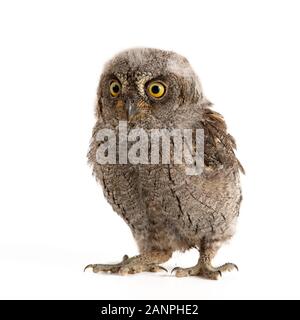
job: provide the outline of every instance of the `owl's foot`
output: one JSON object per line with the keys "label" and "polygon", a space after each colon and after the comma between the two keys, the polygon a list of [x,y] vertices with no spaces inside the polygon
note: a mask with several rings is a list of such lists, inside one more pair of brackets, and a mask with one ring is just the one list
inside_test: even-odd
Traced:
{"label": "owl's foot", "polygon": [[208,264],[201,262],[196,265],[196,266],[189,268],[183,268],[177,267],[172,270],[173,271],[177,272],[175,273],[176,277],[197,276],[208,279],[213,280],[217,280],[222,276],[222,272],[229,272],[235,269],[238,270],[238,268],[235,264],[229,263],[227,263],[219,267],[215,268]]}
{"label": "owl's foot", "polygon": [[155,259],[151,259],[152,255],[140,255],[130,258],[126,254],[123,258],[122,262],[115,264],[90,264],[85,267],[84,271],[90,267],[94,273],[104,272],[123,275],[133,274],[143,272],[151,272],[168,271],[158,264],[167,261],[164,259],[160,259],[160,262],[156,262]]}

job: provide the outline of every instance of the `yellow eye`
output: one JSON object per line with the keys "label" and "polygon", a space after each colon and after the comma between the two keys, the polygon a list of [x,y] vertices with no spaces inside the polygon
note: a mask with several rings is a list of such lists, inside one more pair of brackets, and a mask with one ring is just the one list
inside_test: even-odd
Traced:
{"label": "yellow eye", "polygon": [[121,89],[121,86],[119,82],[117,81],[112,81],[110,84],[110,92],[113,97],[117,97],[120,93]]}
{"label": "yellow eye", "polygon": [[164,95],[166,90],[165,85],[160,82],[151,82],[148,87],[148,92],[152,97],[156,98],[160,98]]}

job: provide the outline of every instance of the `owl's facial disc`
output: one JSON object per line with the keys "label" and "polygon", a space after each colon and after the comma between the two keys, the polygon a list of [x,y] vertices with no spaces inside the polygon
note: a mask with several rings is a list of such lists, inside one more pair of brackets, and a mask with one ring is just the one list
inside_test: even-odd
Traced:
{"label": "owl's facial disc", "polygon": [[165,114],[171,108],[172,98],[177,89],[175,80],[168,74],[155,72],[144,72],[140,70],[136,71],[128,70],[121,71],[108,70],[102,82],[105,87],[106,96],[109,100],[114,111],[112,112],[118,120],[126,120],[133,124],[137,124],[146,119],[148,123],[152,123],[150,119],[154,119],[161,115]]}

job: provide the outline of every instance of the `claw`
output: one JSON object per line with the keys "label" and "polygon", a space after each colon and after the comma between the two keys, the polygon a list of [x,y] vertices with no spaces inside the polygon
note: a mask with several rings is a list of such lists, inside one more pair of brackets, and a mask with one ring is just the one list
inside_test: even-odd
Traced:
{"label": "claw", "polygon": [[222,272],[218,270],[218,272],[220,276],[221,278],[222,276]]}
{"label": "claw", "polygon": [[168,270],[165,268],[161,266],[159,266],[160,269],[168,273]]}
{"label": "claw", "polygon": [[215,268],[221,271],[224,272],[226,271],[227,272],[233,271],[235,268],[238,272],[239,271],[238,267],[236,267],[238,266],[232,263],[227,263],[225,264],[224,265],[217,268]]}
{"label": "claw", "polygon": [[181,268],[177,267],[176,267],[172,269],[171,274],[175,271]]}
{"label": "claw", "polygon": [[150,272],[156,272],[157,270],[161,270],[167,272],[169,271],[165,268],[159,265],[155,266],[153,266],[150,270]]}
{"label": "claw", "polygon": [[84,273],[88,268],[92,268],[95,266],[92,264],[87,265],[84,269]]}

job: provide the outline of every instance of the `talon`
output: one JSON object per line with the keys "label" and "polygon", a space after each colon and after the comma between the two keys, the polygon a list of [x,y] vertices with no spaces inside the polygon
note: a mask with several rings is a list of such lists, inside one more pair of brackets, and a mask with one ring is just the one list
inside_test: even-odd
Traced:
{"label": "talon", "polygon": [[160,267],[158,268],[168,273],[168,270],[165,268],[161,266],[157,266]]}
{"label": "talon", "polygon": [[233,264],[236,270],[239,271],[239,269],[237,265]]}
{"label": "talon", "polygon": [[218,272],[220,276],[221,278],[222,276],[222,272],[218,270]]}
{"label": "talon", "polygon": [[150,268],[150,272],[158,272],[156,271],[161,270],[167,272],[169,271],[165,268],[161,266],[157,265],[158,266],[153,266]]}
{"label": "talon", "polygon": [[92,268],[95,266],[92,264],[87,265],[84,269],[84,273],[88,268]]}
{"label": "talon", "polygon": [[171,274],[175,271],[179,270],[181,268],[178,267],[176,267],[172,269]]}

